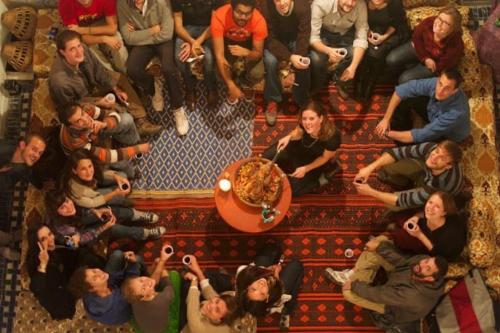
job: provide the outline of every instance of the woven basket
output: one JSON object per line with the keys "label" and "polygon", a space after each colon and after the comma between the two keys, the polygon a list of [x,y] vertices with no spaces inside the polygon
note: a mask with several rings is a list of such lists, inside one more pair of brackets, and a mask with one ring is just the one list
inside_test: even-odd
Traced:
{"label": "woven basket", "polygon": [[33,47],[31,42],[25,41],[17,41],[15,42],[10,42],[5,44],[2,49],[2,56],[6,59],[8,63],[12,66],[18,71],[26,71],[31,63],[33,58]]}
{"label": "woven basket", "polygon": [[7,11],[2,14],[2,23],[14,36],[20,40],[29,40],[33,37],[35,30],[37,22],[37,15],[35,10],[31,7],[23,6]]}

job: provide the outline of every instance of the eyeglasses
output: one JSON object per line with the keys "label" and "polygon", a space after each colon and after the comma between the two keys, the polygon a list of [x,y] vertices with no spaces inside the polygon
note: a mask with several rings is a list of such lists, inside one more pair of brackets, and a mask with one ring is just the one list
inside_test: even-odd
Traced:
{"label": "eyeglasses", "polygon": [[441,25],[446,25],[447,27],[451,27],[452,25],[452,23],[450,23],[444,20],[439,16],[437,16],[436,19],[439,23]]}

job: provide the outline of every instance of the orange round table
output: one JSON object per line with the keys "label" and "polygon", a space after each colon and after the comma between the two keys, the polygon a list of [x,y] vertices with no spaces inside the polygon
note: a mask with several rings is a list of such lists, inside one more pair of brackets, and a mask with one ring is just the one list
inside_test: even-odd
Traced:
{"label": "orange round table", "polygon": [[218,184],[221,179],[226,178],[224,175],[229,173],[229,179],[234,186],[235,174],[241,164],[252,158],[248,158],[234,162],[222,171],[216,182],[214,196],[217,209],[220,215],[226,223],[238,230],[243,232],[254,233],[260,233],[272,229],[282,221],[286,214],[290,206],[292,193],[290,184],[286,176],[282,177],[283,183],[282,193],[278,202],[273,208],[279,210],[280,214],[276,216],[272,222],[264,223],[262,219],[262,208],[249,206],[241,202],[232,188],[228,192],[224,192],[219,188]]}

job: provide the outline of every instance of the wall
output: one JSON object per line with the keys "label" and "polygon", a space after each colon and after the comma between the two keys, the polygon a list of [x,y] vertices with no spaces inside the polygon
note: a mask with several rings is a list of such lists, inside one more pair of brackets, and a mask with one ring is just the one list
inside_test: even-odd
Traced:
{"label": "wall", "polygon": [[[8,94],[3,88],[3,84],[6,78],[5,65],[6,63],[4,59],[0,57],[0,137],[4,137],[5,129],[6,116],[8,108]],[[3,43],[8,39],[8,33],[4,27],[0,23],[0,46],[3,46]],[[0,1],[0,14],[7,10],[7,8],[3,2],[4,1]]]}

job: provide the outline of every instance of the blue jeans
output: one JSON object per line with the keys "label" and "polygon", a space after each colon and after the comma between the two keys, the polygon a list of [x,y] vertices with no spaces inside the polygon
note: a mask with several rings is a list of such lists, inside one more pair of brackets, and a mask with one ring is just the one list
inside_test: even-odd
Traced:
{"label": "blue jeans", "polygon": [[[303,264],[297,259],[293,258],[289,263],[285,264],[279,275],[281,281],[285,292],[293,297],[287,302],[286,302],[282,311],[283,314],[291,314],[297,303],[297,298],[299,290],[301,286],[304,272]],[[278,263],[281,253],[281,249],[275,244],[266,244],[259,252],[254,259],[255,265],[259,266],[268,267]]]}
{"label": "blue jeans", "polygon": [[387,55],[386,62],[388,71],[400,72],[404,67],[410,67],[401,73],[398,79],[398,83],[401,84],[411,80],[427,78],[437,75],[431,71],[421,63],[411,42],[408,42],[395,48]]}
{"label": "blue jeans", "polygon": [[[144,228],[123,225],[118,223],[131,220],[133,216],[133,210],[132,208],[116,206],[109,206],[116,218],[116,224],[102,233],[112,239],[130,238],[137,240],[144,240]],[[93,229],[103,224],[103,221],[96,216],[90,209],[83,208],[82,212],[80,216],[80,221],[85,225],[84,229]]]}
{"label": "blue jeans", "polygon": [[[97,217],[92,211],[91,209],[86,208],[78,207],[78,214],[77,216],[82,224],[85,226],[88,226],[98,224],[102,224],[102,220]],[[116,218],[118,223],[125,221],[130,221],[133,216],[133,209],[128,207],[115,206],[111,205],[109,207],[112,211]],[[108,206],[105,205],[97,208],[104,208]]]}
{"label": "blue jeans", "polygon": [[[279,63],[277,59],[269,50],[265,49],[264,52],[265,80],[264,87],[264,98],[266,102],[273,101],[279,103],[282,101],[282,89],[279,71]],[[302,70],[295,69],[295,82],[297,85],[292,86],[292,95],[295,102],[300,106],[304,105],[307,101],[309,97],[309,92],[311,81],[309,68]],[[294,48],[295,42],[288,46],[290,50]]]}
{"label": "blue jeans", "polygon": [[144,228],[132,226],[128,226],[120,224],[114,224],[112,227],[105,231],[105,233],[109,238],[114,239],[121,239],[130,238],[136,240],[145,240],[144,233]]}
{"label": "blue jeans", "polygon": [[[214,58],[210,38],[202,44],[204,51],[204,56],[203,60],[204,64],[204,79],[208,89],[213,91],[216,90],[216,83],[214,62]],[[181,49],[181,45],[186,42],[177,36],[175,43],[175,52],[174,56],[177,66],[181,72],[185,81],[186,89],[190,90],[194,89],[196,83],[196,79],[191,72],[189,64],[185,62],[181,62],[178,55]],[[207,27],[205,26],[196,26],[188,25],[184,27],[191,37],[196,38],[200,36]]]}
{"label": "blue jeans", "polygon": [[[124,270],[127,265],[129,265],[129,263],[125,260],[124,253],[123,251],[119,250],[115,250],[109,257],[104,270],[108,273],[110,274]],[[143,270],[144,266],[142,258],[138,255],[136,255],[137,262],[133,264],[131,262],[130,265],[137,265],[141,267],[141,271]]]}
{"label": "blue jeans", "polygon": [[138,143],[140,139],[133,117],[127,112],[122,112],[124,113],[119,113],[122,121],[118,122],[116,127],[112,129],[107,129],[107,128],[100,132],[100,137],[103,139],[108,137],[112,137],[116,141],[121,144],[129,146],[134,145]]}
{"label": "blue jeans", "polygon": [[[100,182],[98,185],[98,189],[97,187],[96,191],[103,195],[107,194],[111,192],[116,188],[117,184],[115,180],[108,179],[104,179],[101,184]],[[125,201],[126,197],[124,196],[114,196],[111,200],[107,202],[107,204],[112,205],[119,206],[123,206],[123,202]],[[122,172],[117,172],[120,176],[128,178],[127,175]]]}
{"label": "blue jeans", "polygon": [[[350,64],[352,60],[353,55],[354,27],[343,35],[337,33],[333,33],[323,29],[321,31],[321,41],[327,46],[337,48],[345,48],[347,51],[347,55],[342,59],[333,73],[334,82]],[[312,89],[313,92],[317,92],[326,82],[328,75],[328,56],[324,53],[320,53],[316,51],[312,50],[311,53]]]}

